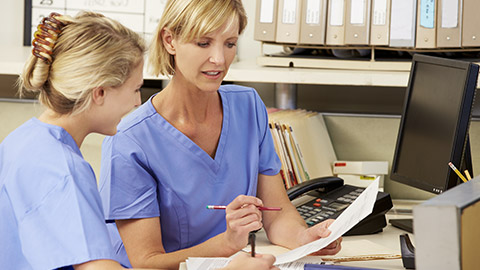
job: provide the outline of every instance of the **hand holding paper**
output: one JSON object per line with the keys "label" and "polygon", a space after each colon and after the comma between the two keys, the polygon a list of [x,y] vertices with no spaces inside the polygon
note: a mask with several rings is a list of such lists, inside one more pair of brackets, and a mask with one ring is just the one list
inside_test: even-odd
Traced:
{"label": "hand holding paper", "polygon": [[[332,219],[329,219],[305,230],[304,238],[300,239],[300,243],[307,244],[319,239],[328,237],[332,232],[327,228],[336,220]],[[341,247],[342,238],[340,237],[334,241],[324,248],[313,253],[312,255],[322,256],[329,255],[335,255],[340,251]]]}
{"label": "hand holding paper", "polygon": [[340,237],[364,218],[372,212],[378,192],[379,178],[376,178],[357,198],[328,228],[332,232],[328,237],[319,239],[310,243],[292,250],[278,256],[275,265],[293,261],[317,251],[325,247]]}

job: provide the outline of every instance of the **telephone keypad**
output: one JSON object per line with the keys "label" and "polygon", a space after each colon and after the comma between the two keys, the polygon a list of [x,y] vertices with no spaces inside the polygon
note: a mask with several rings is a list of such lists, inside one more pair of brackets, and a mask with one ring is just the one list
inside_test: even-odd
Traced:
{"label": "telephone keypad", "polygon": [[356,187],[352,190],[347,190],[342,194],[338,194],[334,197],[325,198],[316,198],[304,204],[297,207],[297,210],[309,226],[313,226],[325,220],[330,218],[334,219],[338,217],[342,211],[350,205],[361,193],[365,189]]}

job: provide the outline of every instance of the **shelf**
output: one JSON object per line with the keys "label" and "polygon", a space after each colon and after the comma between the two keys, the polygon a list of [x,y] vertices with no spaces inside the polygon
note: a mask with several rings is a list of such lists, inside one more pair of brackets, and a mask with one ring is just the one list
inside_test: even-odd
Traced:
{"label": "shelf", "polygon": [[[255,59],[252,58],[233,63],[225,79],[226,81],[241,82],[268,83],[301,84],[338,85],[371,86],[406,87],[408,80],[409,72],[404,70],[393,71],[377,70],[370,70],[322,68],[301,68],[271,67],[261,66],[257,61],[261,62],[261,58]],[[28,58],[31,52],[30,47],[17,46],[19,47],[0,47],[0,74],[9,75],[17,75],[22,72],[24,63]],[[155,77],[145,72],[145,79],[160,80],[169,79],[165,76],[159,77]],[[331,68],[336,63],[331,62]]]}

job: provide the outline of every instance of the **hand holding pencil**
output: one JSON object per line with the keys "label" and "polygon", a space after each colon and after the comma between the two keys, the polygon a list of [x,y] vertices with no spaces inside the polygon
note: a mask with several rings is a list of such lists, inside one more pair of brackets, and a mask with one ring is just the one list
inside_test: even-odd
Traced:
{"label": "hand holding pencil", "polygon": [[209,209],[225,209],[225,215],[227,228],[223,235],[222,240],[225,241],[223,246],[228,247],[234,252],[239,251],[247,245],[249,237],[249,233],[260,229],[263,227],[261,210],[258,208],[264,207],[262,200],[256,197],[243,195],[239,195],[230,203],[226,206],[216,206],[206,207]]}

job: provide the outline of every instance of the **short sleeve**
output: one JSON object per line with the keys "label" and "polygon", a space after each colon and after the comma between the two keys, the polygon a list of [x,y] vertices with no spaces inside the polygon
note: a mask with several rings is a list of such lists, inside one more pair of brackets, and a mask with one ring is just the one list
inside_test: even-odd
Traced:
{"label": "short sleeve", "polygon": [[265,106],[263,102],[255,91],[255,97],[257,114],[259,134],[260,138],[259,153],[259,173],[266,175],[275,175],[279,173],[281,166],[281,162],[275,150],[272,137],[268,125],[268,114]]}
{"label": "short sleeve", "polygon": [[67,176],[64,181],[60,181],[38,205],[33,206],[18,220],[19,235],[25,257],[35,269],[54,269],[100,259],[106,259],[115,260],[115,256],[106,226],[104,221],[100,199],[95,184],[81,186],[73,180],[71,176]]}
{"label": "short sleeve", "polygon": [[102,146],[102,154],[100,180],[100,193],[104,208],[106,220],[158,217],[159,211],[157,195],[157,182],[150,172],[146,156],[142,150],[136,143],[123,133],[119,133],[116,135],[105,139]]}

